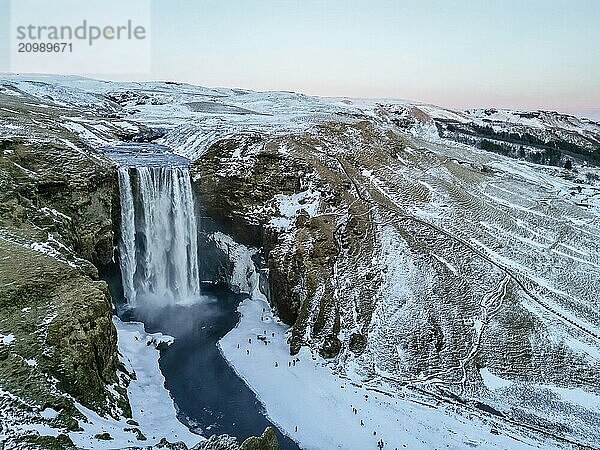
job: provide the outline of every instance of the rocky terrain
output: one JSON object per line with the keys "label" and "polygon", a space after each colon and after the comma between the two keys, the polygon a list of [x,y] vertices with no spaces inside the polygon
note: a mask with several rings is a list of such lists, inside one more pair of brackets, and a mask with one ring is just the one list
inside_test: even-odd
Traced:
{"label": "rocky terrain", "polygon": [[[129,376],[118,367],[110,301],[95,269],[112,260],[114,222],[118,208],[114,169],[99,149],[124,141],[153,141],[193,160],[193,187],[206,224],[201,241],[210,247],[216,229],[241,244],[260,249],[254,261],[263,278],[263,290],[280,319],[291,327],[288,344],[292,355],[307,347],[330,361],[339,376],[387,392],[424,398],[456,414],[484,416],[512,429],[567,448],[599,447],[600,361],[600,252],[598,218],[600,210],[600,124],[555,113],[486,110],[455,112],[428,105],[313,98],[290,93],[213,89],[166,83],[112,83],[73,78],[25,80],[15,76],[0,83],[0,132],[2,136],[1,277],[2,339],[9,344],[0,345],[3,404],[21,404],[13,421],[31,413],[41,417],[51,398],[66,402],[63,391],[95,411],[118,415],[128,413],[124,381]],[[63,413],[51,420],[68,430],[72,407],[51,407]],[[225,280],[232,268],[214,271]],[[74,379],[86,380],[82,391]]]}
{"label": "rocky terrain", "polygon": [[[98,280],[97,267],[112,260],[113,233],[111,216],[117,199],[114,168],[91,148],[83,146],[74,135],[50,133],[41,141],[3,138],[0,168],[2,205],[0,216],[1,278],[0,289],[2,334],[12,336],[12,344],[1,346],[2,388],[8,394],[1,398],[14,421],[22,417],[43,422],[44,411],[56,411],[50,422],[70,430],[78,429],[77,420],[82,417],[74,405],[74,399],[105,414],[127,414],[129,405],[118,377],[120,367],[116,347],[116,332],[112,324],[112,305],[105,283]],[[3,96],[3,123],[35,118],[36,104],[28,105]],[[80,151],[62,142],[70,137],[88,152]],[[64,435],[57,438],[67,444],[69,439]]]}
{"label": "rocky terrain", "polygon": [[[64,124],[65,115],[76,113],[92,118],[104,117],[110,124],[117,119],[110,101],[102,99],[92,105],[66,104],[44,97],[27,96],[4,83],[0,90],[0,319],[0,448],[76,448],[69,433],[81,431],[81,425],[89,421],[85,411],[91,410],[105,417],[116,419],[132,417],[127,388],[137,375],[125,367],[117,348],[117,331],[113,323],[113,304],[105,282],[99,279],[98,271],[112,263],[119,212],[119,196],[116,164],[104,155],[93,142],[88,144],[78,128]],[[271,431],[261,438],[250,439],[242,445],[234,437],[218,436],[198,444],[201,449],[277,448]],[[142,125],[134,129],[124,122],[106,129],[113,140],[132,140],[148,132]],[[141,444],[146,438],[132,421],[128,433]],[[106,433],[97,435],[97,441],[114,438]],[[184,443],[178,443],[175,448],[188,448]]]}
{"label": "rocky terrain", "polygon": [[[244,136],[215,143],[195,165],[199,196],[211,216],[226,217],[225,224],[236,239],[263,248],[269,275],[269,298],[280,318],[293,327],[289,346],[293,355],[303,344],[319,350],[323,357],[336,357],[339,373],[355,372],[363,381],[382,381],[393,386],[413,386],[557,436],[593,444],[598,414],[570,401],[569,390],[585,389],[595,400],[600,376],[597,347],[599,339],[597,297],[599,282],[596,220],[598,189],[562,169],[527,167],[528,172],[493,155],[443,143],[433,145],[365,120],[350,124],[324,124],[290,136]],[[489,374],[508,383],[500,389],[494,389]],[[589,191],[591,195],[578,202],[578,193]]]}

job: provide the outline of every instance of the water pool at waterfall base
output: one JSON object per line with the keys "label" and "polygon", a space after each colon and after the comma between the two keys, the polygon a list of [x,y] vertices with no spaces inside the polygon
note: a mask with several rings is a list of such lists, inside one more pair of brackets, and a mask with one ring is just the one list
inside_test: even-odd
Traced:
{"label": "water pool at waterfall base", "polygon": [[[121,213],[120,235],[118,248],[119,266],[110,274],[105,274],[114,299],[119,299],[117,309],[120,320],[142,322],[147,333],[161,333],[175,338],[171,345],[160,345],[159,367],[165,379],[165,386],[174,402],[179,420],[197,434],[208,437],[214,434],[227,434],[235,437],[241,442],[251,436],[260,436],[266,428],[273,425],[265,416],[263,407],[253,392],[228,364],[217,347],[217,342],[237,325],[239,318],[237,307],[247,295],[236,294],[226,287],[200,282],[199,262],[210,263],[198,248],[198,221],[187,159],[170,153],[168,148],[151,144],[134,144],[107,148],[104,152],[121,165],[118,169]],[[294,442],[277,431],[277,435],[282,449],[290,450],[299,448]]]}
{"label": "water pool at waterfall base", "polygon": [[[253,392],[229,365],[220,352],[216,342],[235,327],[239,319],[237,308],[246,295],[235,294],[225,287],[203,284],[201,288],[201,297],[195,304],[170,304],[160,307],[141,304],[132,308],[121,304],[119,316],[125,321],[138,321],[144,323],[146,331],[150,333],[160,332],[175,338],[172,344],[161,349],[159,364],[166,381],[165,385],[176,405],[179,419],[193,431],[206,437],[215,434],[227,434],[237,437],[240,442],[250,436],[261,435],[265,428],[273,425],[265,416],[263,407]],[[293,441],[277,431],[277,435],[282,449],[289,450],[300,448]]]}

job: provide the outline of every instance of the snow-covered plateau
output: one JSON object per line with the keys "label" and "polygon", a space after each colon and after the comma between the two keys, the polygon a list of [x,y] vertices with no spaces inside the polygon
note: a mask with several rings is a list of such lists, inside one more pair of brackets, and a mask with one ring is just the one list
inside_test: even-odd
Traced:
{"label": "snow-covered plateau", "polygon": [[200,281],[221,282],[251,297],[239,304],[240,322],[218,344],[223,356],[261,401],[266,415],[281,431],[305,449],[375,449],[381,439],[385,449],[404,448],[600,448],[600,123],[555,112],[488,109],[459,111],[406,101],[311,97],[289,92],[263,92],[162,82],[109,82],[76,77],[3,75],[0,79],[0,448],[110,448],[158,446],[181,441],[180,448],[245,448],[226,436],[207,441],[181,424],[157,363],[164,336],[146,334],[142,325],[117,320],[106,281],[122,255],[118,165],[109,155],[117,148],[142,167],[151,148],[188,160],[191,187],[198,212],[198,261]]}

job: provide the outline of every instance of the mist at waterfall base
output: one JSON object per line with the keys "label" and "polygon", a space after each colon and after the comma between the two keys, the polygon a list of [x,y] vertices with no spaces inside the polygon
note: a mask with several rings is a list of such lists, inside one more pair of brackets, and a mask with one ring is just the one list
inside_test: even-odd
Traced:
{"label": "mist at waterfall base", "polygon": [[[143,322],[148,333],[159,332],[175,337],[175,341],[170,346],[161,349],[160,367],[165,379],[165,385],[176,405],[179,419],[194,431],[205,436],[224,434],[235,436],[241,441],[250,436],[262,434],[265,428],[273,425],[265,416],[262,406],[255,395],[226,362],[216,345],[219,339],[229,332],[238,322],[237,305],[248,296],[233,293],[227,287],[200,283],[198,272],[197,229],[194,200],[187,165],[123,166],[119,170],[119,182],[121,201],[121,238],[119,246],[119,272],[107,276],[114,299],[120,299],[117,305],[118,313],[122,320],[131,320]],[[282,449],[299,449],[294,442],[276,431]]]}
{"label": "mist at waterfall base", "polygon": [[[183,166],[168,167],[120,167],[119,172],[119,186],[121,194],[121,238],[119,248],[124,294],[129,304],[133,306],[150,303],[155,306],[175,303],[193,303],[200,294],[197,241],[197,226],[195,216],[193,196],[188,168]],[[135,176],[135,181],[130,178],[132,169]]]}
{"label": "mist at waterfall base", "polygon": [[[160,367],[166,380],[165,384],[176,404],[180,420],[194,431],[205,436],[216,434],[227,434],[238,437],[240,441],[252,435],[260,435],[266,427],[273,425],[264,415],[262,406],[254,394],[236,374],[219,352],[217,342],[237,324],[238,318],[236,307],[245,296],[235,294],[225,288],[206,284],[202,288],[204,301],[190,305],[169,305],[156,310],[140,307],[126,309],[122,315],[123,320],[134,320],[143,322],[148,332],[159,332],[175,337],[173,344],[161,350]],[[277,432],[282,449],[299,449],[295,443]]]}

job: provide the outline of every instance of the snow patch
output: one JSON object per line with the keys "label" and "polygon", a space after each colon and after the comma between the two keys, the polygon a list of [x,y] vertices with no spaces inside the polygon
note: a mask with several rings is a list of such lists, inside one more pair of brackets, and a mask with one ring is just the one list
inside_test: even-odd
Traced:
{"label": "snow patch", "polygon": [[302,192],[291,195],[287,195],[279,194],[275,196],[276,205],[280,213],[280,217],[271,218],[270,224],[281,230],[288,230],[295,218],[302,209],[311,217],[316,216],[318,210],[320,197],[319,193],[311,190],[307,190]]}
{"label": "snow patch", "polygon": [[486,387],[491,390],[501,389],[513,386],[513,382],[506,380],[491,373],[488,368],[480,369],[480,374]]}
{"label": "snow patch", "polygon": [[51,420],[55,418],[59,415],[58,411],[48,407],[41,411],[41,416],[48,420]]}
{"label": "snow patch", "polygon": [[9,345],[13,343],[16,339],[14,335],[12,334],[5,335],[1,334],[0,335],[0,343],[1,343],[5,345]]}

